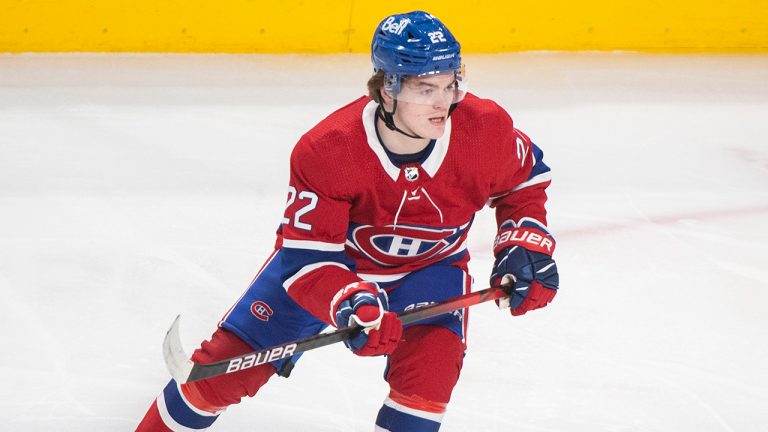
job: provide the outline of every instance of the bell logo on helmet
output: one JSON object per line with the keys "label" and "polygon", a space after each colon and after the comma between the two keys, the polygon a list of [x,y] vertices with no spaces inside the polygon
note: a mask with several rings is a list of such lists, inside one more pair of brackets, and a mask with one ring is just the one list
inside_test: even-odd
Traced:
{"label": "bell logo on helmet", "polygon": [[399,95],[403,77],[438,73],[453,72],[458,74],[461,67],[460,45],[448,28],[434,16],[422,11],[414,11],[408,13],[391,15],[382,20],[374,33],[371,45],[371,59],[375,73],[382,71],[386,74],[384,90],[391,95]]}
{"label": "bell logo on helmet", "polygon": [[388,17],[382,25],[381,29],[397,35],[401,35],[402,31],[403,31],[407,24],[411,22],[408,18],[401,19],[396,25],[395,22],[395,17]]}

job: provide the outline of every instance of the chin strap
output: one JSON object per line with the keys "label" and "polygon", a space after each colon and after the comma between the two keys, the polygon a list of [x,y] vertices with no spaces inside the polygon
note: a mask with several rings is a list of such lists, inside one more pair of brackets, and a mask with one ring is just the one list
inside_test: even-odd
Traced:
{"label": "chin strap", "polygon": [[450,117],[452,113],[457,107],[459,102],[455,102],[457,103],[453,103],[449,108],[448,115],[448,117]]}
{"label": "chin strap", "polygon": [[381,100],[379,102],[379,106],[377,109],[377,117],[383,120],[384,123],[388,129],[398,132],[410,138],[417,139],[425,139],[418,135],[408,133],[402,130],[395,125],[393,116],[397,107],[397,101],[396,98],[393,102],[393,112],[388,112],[383,108],[383,104]]}

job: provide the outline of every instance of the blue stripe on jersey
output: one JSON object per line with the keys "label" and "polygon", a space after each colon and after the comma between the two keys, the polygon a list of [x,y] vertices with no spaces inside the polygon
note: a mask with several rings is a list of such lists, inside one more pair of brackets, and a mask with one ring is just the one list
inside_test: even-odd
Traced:
{"label": "blue stripe on jersey", "polygon": [[183,426],[193,429],[205,429],[211,426],[219,416],[212,415],[203,415],[199,414],[189,407],[180,393],[180,390],[175,380],[171,380],[163,391],[163,396],[168,413],[170,414],[174,421]]}
{"label": "blue stripe on jersey", "polygon": [[291,277],[304,267],[311,264],[322,262],[337,262],[346,266],[354,273],[356,268],[354,260],[348,257],[345,251],[334,252],[282,247],[280,256],[281,262],[281,284]]}
{"label": "blue stripe on jersey", "polygon": [[532,150],[535,162],[535,163],[529,176],[528,179],[529,180],[543,173],[551,171],[550,169],[543,161],[543,151],[539,147],[532,143]]}
{"label": "blue stripe on jersey", "polygon": [[396,410],[384,404],[378,414],[376,421],[376,425],[391,432],[436,432],[439,430],[441,423],[407,414]]}

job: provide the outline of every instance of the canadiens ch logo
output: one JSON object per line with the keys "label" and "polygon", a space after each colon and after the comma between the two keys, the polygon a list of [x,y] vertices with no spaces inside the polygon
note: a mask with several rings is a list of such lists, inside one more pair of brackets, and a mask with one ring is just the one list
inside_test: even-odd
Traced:
{"label": "canadiens ch logo", "polygon": [[358,250],[373,261],[383,266],[398,266],[413,263],[441,259],[457,251],[467,227],[455,228],[430,229],[410,226],[396,226],[377,227],[364,225],[351,230],[351,239]]}
{"label": "canadiens ch logo", "polygon": [[419,177],[418,167],[406,167],[405,169],[404,167],[404,172],[405,178],[409,181],[414,181],[418,179]]}
{"label": "canadiens ch logo", "polygon": [[268,304],[262,301],[255,301],[251,306],[250,310],[255,317],[260,320],[267,322],[272,314],[273,316],[273,311]]}

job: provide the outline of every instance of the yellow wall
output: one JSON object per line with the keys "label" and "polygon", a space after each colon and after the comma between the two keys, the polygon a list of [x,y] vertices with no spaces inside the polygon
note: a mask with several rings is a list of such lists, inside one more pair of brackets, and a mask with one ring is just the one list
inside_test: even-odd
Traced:
{"label": "yellow wall", "polygon": [[442,19],[460,40],[466,52],[495,52],[529,50],[614,50],[665,51],[768,52],[768,0],[625,0],[543,1],[517,0],[502,1],[470,0],[413,1],[293,0],[0,0],[0,52],[205,52],[272,53],[295,52],[310,53],[367,52],[374,26],[387,14],[422,8]]}

